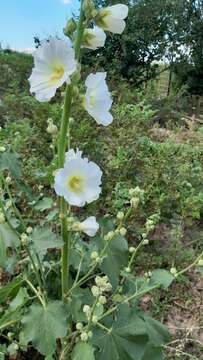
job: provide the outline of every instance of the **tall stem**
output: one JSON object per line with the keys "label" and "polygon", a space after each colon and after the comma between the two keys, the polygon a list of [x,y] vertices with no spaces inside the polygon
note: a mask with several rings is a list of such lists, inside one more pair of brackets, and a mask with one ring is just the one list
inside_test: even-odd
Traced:
{"label": "tall stem", "polygon": [[[65,296],[69,287],[69,269],[70,263],[71,241],[70,233],[68,230],[67,216],[67,212],[68,208],[64,198],[60,198],[60,208],[61,226],[61,230],[62,238],[64,243],[62,251],[62,269],[61,273],[62,289],[62,299],[64,302]],[[66,90],[62,118],[60,131],[58,145],[58,167],[61,168],[64,166],[67,136],[67,132],[69,125],[70,112],[71,108],[73,93],[73,85],[67,85]],[[83,8],[83,1],[81,1],[81,5],[80,18],[78,24],[77,33],[75,43],[75,56],[77,61],[79,61],[80,55],[80,50],[83,32],[84,32],[84,27],[83,22],[84,16],[82,6]],[[69,134],[70,137],[70,131]],[[69,141],[70,144],[70,138]]]}

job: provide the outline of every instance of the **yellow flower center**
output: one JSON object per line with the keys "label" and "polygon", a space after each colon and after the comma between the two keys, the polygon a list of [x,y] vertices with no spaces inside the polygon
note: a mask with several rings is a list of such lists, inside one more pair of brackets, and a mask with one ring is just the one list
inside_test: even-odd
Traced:
{"label": "yellow flower center", "polygon": [[72,192],[79,193],[83,191],[84,187],[84,179],[80,176],[74,176],[76,175],[72,176],[68,181],[68,184],[67,184],[69,188]]}
{"label": "yellow flower center", "polygon": [[55,65],[53,68],[52,73],[50,79],[50,83],[53,84],[57,83],[63,76],[65,71],[63,65]]}

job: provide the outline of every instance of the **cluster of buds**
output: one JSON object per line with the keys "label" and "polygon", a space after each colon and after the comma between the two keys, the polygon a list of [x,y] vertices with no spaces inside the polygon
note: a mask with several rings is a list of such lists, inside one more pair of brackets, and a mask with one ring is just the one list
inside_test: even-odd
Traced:
{"label": "cluster of buds", "polygon": [[52,118],[48,118],[47,123],[48,125],[46,130],[48,134],[54,135],[57,134],[58,129],[56,125],[54,125]]}
{"label": "cluster of buds", "polygon": [[104,292],[108,292],[112,290],[112,286],[109,281],[108,277],[106,276],[100,277],[102,276],[96,276],[95,281],[96,285],[98,286],[96,286],[99,290],[101,295]]}
{"label": "cluster of buds", "polygon": [[143,203],[144,197],[144,190],[141,190],[139,186],[135,187],[137,188],[132,188],[129,190],[130,202],[131,206],[136,209],[137,209],[138,206],[141,200]]}
{"label": "cluster of buds", "polygon": [[145,225],[147,233],[149,233],[149,232],[154,230],[157,223],[160,217],[159,214],[154,214],[150,216],[147,220]]}
{"label": "cluster of buds", "polygon": [[148,245],[149,244],[149,240],[147,238],[147,234],[146,233],[142,233],[142,235],[141,235],[143,240],[142,244],[143,242],[143,245]]}
{"label": "cluster of buds", "polygon": [[102,259],[99,255],[97,251],[94,251],[92,252],[90,258],[91,256],[91,260],[93,260],[93,262],[100,264],[102,263]]}
{"label": "cluster of buds", "polygon": [[116,234],[116,232],[114,231],[110,231],[104,236],[104,240],[107,241],[111,241]]}
{"label": "cluster of buds", "polygon": [[124,213],[121,211],[120,210],[117,214],[117,218],[120,222],[121,221],[124,219]]}
{"label": "cluster of buds", "polygon": [[[80,337],[81,341],[84,341],[85,342],[92,337],[92,332],[90,331],[86,331],[82,323],[80,322],[79,321],[76,325],[76,329],[80,332]],[[86,307],[88,307],[88,305],[85,305],[83,309],[83,310],[85,313],[84,308],[86,311]]]}
{"label": "cluster of buds", "polygon": [[27,245],[28,239],[28,235],[26,233],[22,233],[20,238],[21,240],[21,242],[23,246]]}

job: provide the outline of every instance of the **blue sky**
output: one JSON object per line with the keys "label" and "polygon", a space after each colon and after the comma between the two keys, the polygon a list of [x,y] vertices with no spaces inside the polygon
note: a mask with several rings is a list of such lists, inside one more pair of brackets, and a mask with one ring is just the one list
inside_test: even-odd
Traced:
{"label": "blue sky", "polygon": [[78,14],[79,4],[79,0],[56,0],[0,0],[0,41],[4,48],[7,44],[14,49],[29,49],[34,47],[33,39],[34,35],[39,35],[41,39],[49,35],[57,34],[61,35],[62,31],[67,19],[70,18],[72,13]]}

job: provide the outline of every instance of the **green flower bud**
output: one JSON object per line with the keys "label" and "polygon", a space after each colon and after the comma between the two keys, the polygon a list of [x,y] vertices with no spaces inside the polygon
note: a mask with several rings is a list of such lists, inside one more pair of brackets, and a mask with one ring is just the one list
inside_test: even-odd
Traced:
{"label": "green flower bud", "polygon": [[68,21],[65,28],[63,30],[65,36],[72,37],[73,33],[76,31],[77,27],[77,25],[75,21],[73,20],[75,19],[72,19],[68,20]]}

